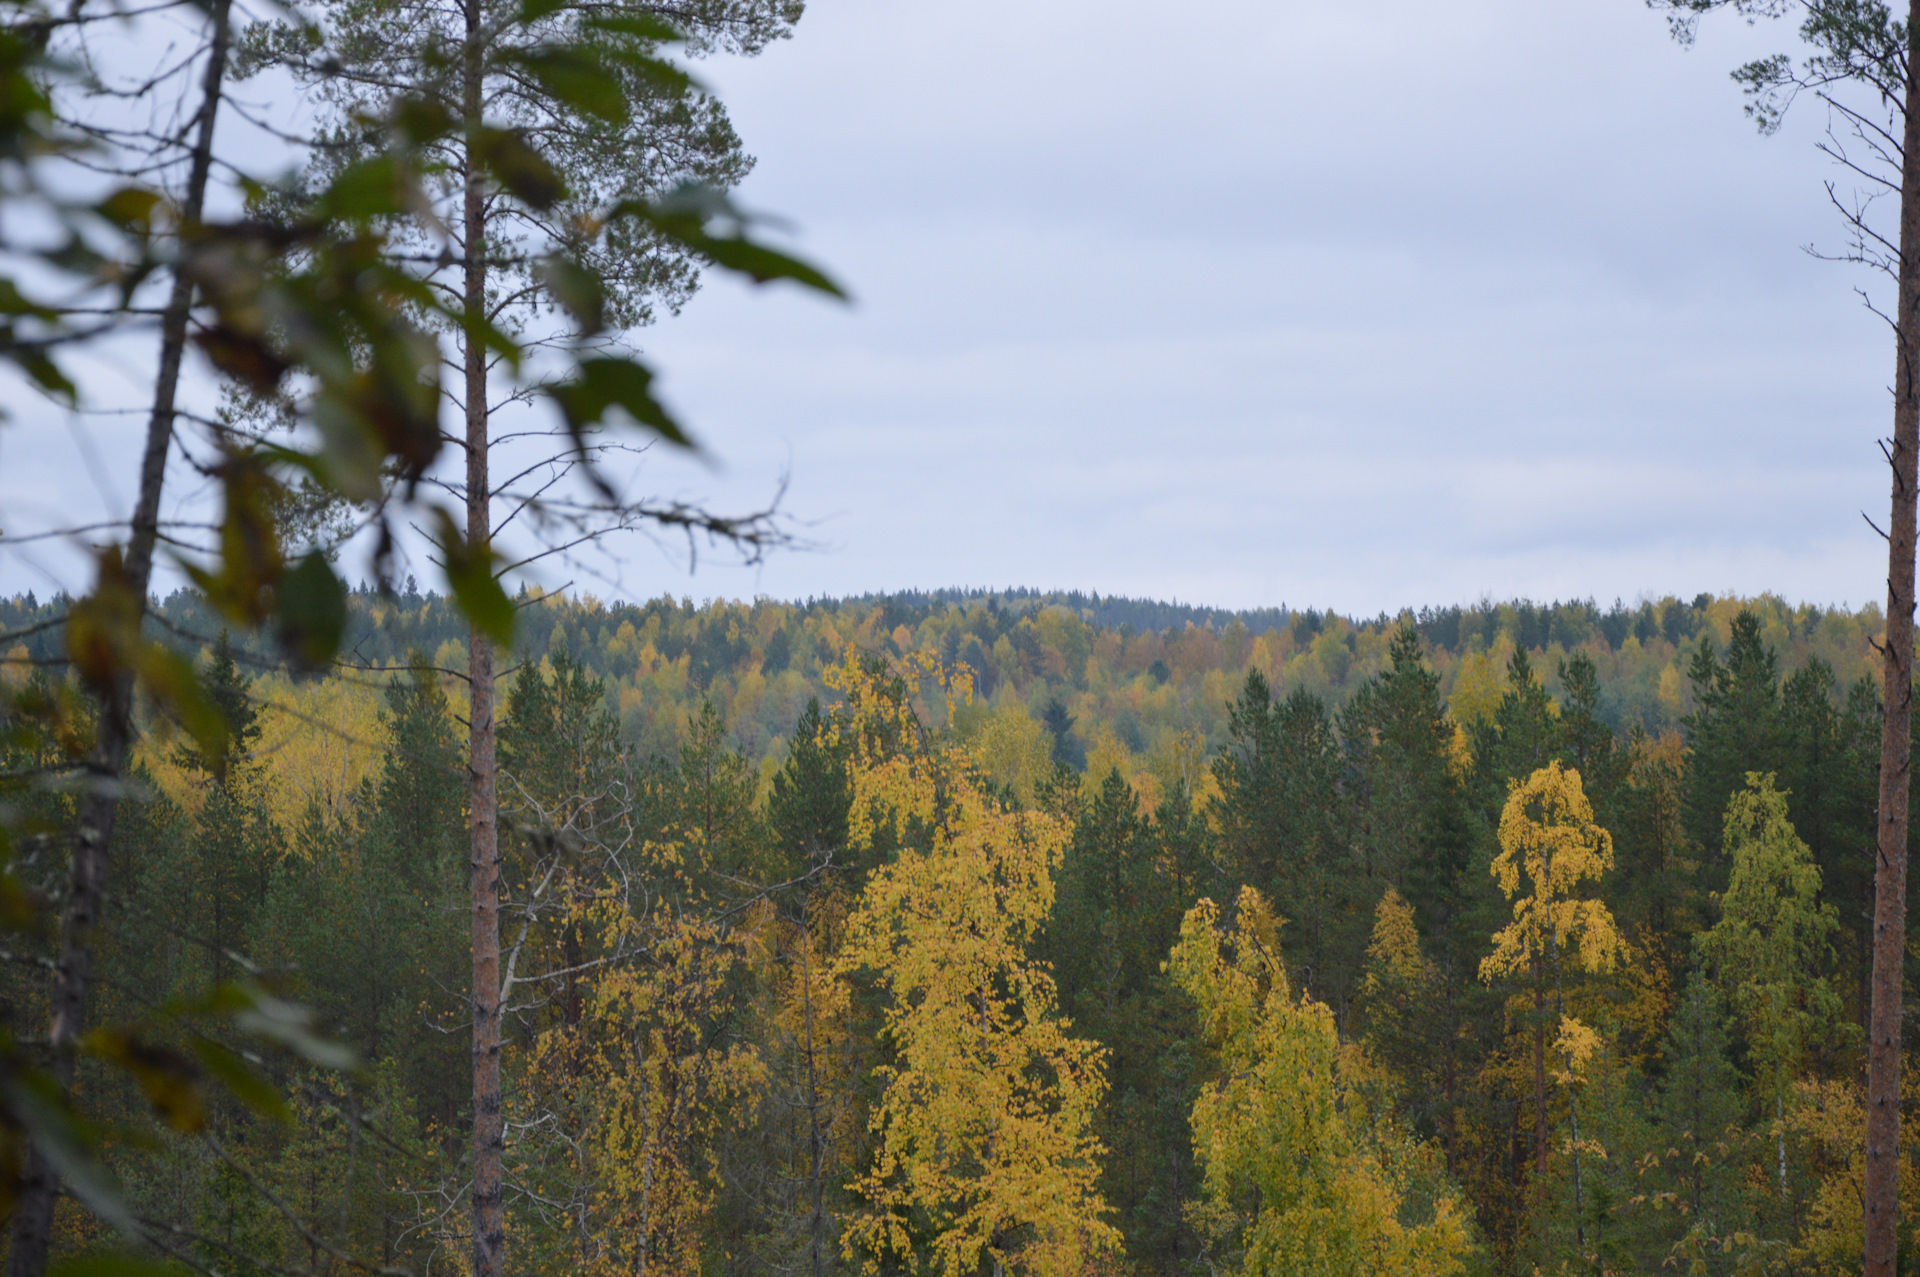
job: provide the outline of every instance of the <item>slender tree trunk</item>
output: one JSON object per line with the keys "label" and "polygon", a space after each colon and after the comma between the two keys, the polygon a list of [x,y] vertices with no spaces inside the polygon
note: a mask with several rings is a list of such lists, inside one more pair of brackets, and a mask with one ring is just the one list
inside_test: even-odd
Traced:
{"label": "slender tree trunk", "polygon": [[1536,1173],[1544,1174],[1547,1167],[1548,1143],[1547,1091],[1545,1063],[1545,1007],[1544,986],[1540,983],[1538,967],[1536,963],[1536,978],[1534,1040],[1534,1079],[1535,1087],[1534,1148]]}
{"label": "slender tree trunk", "polygon": [[1787,1155],[1784,1122],[1784,1108],[1783,1095],[1776,1089],[1776,1112],[1777,1176],[1780,1193],[1784,1201],[1788,1196]]}
{"label": "slender tree trunk", "polygon": [[[1892,474],[1883,695],[1885,708],[1880,763],[1863,1199],[1865,1220],[1864,1270],[1868,1277],[1894,1277],[1897,1259],[1901,1044],[1910,772],[1916,517],[1916,449],[1920,447],[1920,275],[1920,114],[1913,110],[1910,71],[1904,122],[1896,335],[1895,417],[1889,457]],[[1920,0],[1909,0],[1907,67],[1920,66]]]}
{"label": "slender tree trunk", "polygon": [[803,986],[803,1008],[807,1070],[807,1105],[809,1128],[810,1182],[809,1254],[812,1277],[823,1277],[824,1205],[823,1201],[824,1139],[821,1129],[819,1111],[819,1089],[814,1031],[814,1016],[811,1001],[810,946],[810,924],[803,921],[800,946]]}
{"label": "slender tree trunk", "polygon": [[[473,1277],[503,1277],[505,1233],[503,1192],[504,1124],[502,1092],[502,1029],[494,647],[489,639],[477,629],[469,629],[470,730],[470,848],[473,1069]],[[467,538],[474,552],[481,552],[490,542],[489,455],[486,351],[480,340],[464,335]],[[486,306],[485,207],[478,164],[469,153],[463,209],[464,305],[469,316],[483,315]],[[478,126],[482,107],[481,12],[479,0],[466,0],[464,111],[468,127]]]}
{"label": "slender tree trunk", "polygon": [[[91,786],[81,801],[61,926],[61,949],[53,974],[48,1038],[54,1074],[63,1092],[71,1089],[75,1074],[74,1045],[84,1027],[91,982],[94,932],[105,906],[110,845],[117,816],[118,792],[132,744],[134,687],[131,672],[118,673],[101,706],[95,749],[87,764]],[[145,618],[165,472],[173,436],[177,390],[195,289],[189,279],[176,268],[161,325],[162,337],[153,403],[141,459],[138,491],[120,586],[132,592],[139,621]],[[182,230],[197,226],[203,218],[216,128],[230,46],[230,0],[214,0],[208,7],[210,40],[180,216]],[[9,1277],[38,1277],[46,1270],[59,1178],[35,1145],[29,1148],[15,1205],[8,1266]],[[103,569],[101,588],[113,587]]]}
{"label": "slender tree trunk", "polygon": [[[1575,1203],[1576,1241],[1584,1263],[1586,1253],[1581,1138],[1575,1089],[1574,1067],[1575,1062],[1570,1051],[1565,1054],[1571,1133],[1571,1157]],[[1557,941],[1549,931],[1548,941],[1556,988],[1555,1007],[1556,1016],[1564,1020],[1564,993],[1557,953]]]}

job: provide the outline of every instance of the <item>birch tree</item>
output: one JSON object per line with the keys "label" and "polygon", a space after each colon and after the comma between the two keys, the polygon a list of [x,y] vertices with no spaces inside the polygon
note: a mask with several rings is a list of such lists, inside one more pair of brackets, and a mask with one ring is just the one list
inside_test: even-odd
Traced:
{"label": "birch tree", "polygon": [[1255,888],[1241,888],[1231,928],[1223,926],[1218,905],[1204,899],[1188,912],[1168,961],[1168,972],[1198,1007],[1203,1034],[1219,1051],[1218,1079],[1204,1087],[1191,1113],[1196,1154],[1204,1170],[1204,1198],[1195,1212],[1202,1228],[1247,1277],[1449,1274],[1462,1271],[1471,1246],[1466,1208],[1443,1183],[1436,1157],[1395,1129],[1390,1115],[1371,1111],[1350,1080],[1357,1058],[1341,1045],[1328,1005],[1292,994],[1277,942],[1278,920]]}
{"label": "birch tree", "polygon": [[[1492,862],[1491,873],[1512,905],[1513,921],[1493,936],[1494,950],[1481,961],[1482,980],[1519,977],[1533,987],[1536,1170],[1545,1171],[1547,1118],[1548,1032],[1553,1031],[1553,1051],[1564,1067],[1553,1071],[1568,1097],[1577,1222],[1584,1210],[1577,1083],[1582,1066],[1598,1043],[1594,1029],[1566,1012],[1565,986],[1569,972],[1611,971],[1621,955],[1622,942],[1605,902],[1587,894],[1613,864],[1612,837],[1595,822],[1578,773],[1554,760],[1511,788],[1499,825],[1500,850]],[[1584,1221],[1575,1226],[1580,1246],[1585,1247]]]}
{"label": "birch tree", "polygon": [[1834,907],[1820,900],[1820,871],[1788,818],[1787,795],[1776,789],[1771,774],[1748,773],[1746,787],[1732,795],[1726,807],[1724,845],[1732,868],[1717,924],[1699,938],[1702,957],[1731,1006],[1749,1047],[1755,1086],[1774,1119],[1777,1189],[1784,1199],[1788,1191],[1787,1098],[1821,1043],[1843,1043],[1848,1036],[1841,1000],[1824,973],[1838,923]]}
{"label": "birch tree", "polygon": [[1101,1048],[1075,1036],[1058,1012],[1054,981],[1027,949],[1053,907],[1053,878],[1071,831],[1048,813],[1009,810],[984,789],[966,752],[929,743],[910,699],[931,666],[918,664],[897,675],[851,651],[835,682],[852,704],[845,719],[854,788],[853,844],[859,849],[889,827],[908,836],[896,859],[873,873],[851,917],[835,967],[847,980],[863,973],[886,1000],[882,1033],[897,1059],[877,1070],[882,1089],[869,1121],[878,1145],[874,1161],[853,1183],[866,1207],[845,1223],[845,1251],[877,1274],[891,1261],[925,1265],[946,1277],[967,1277],[982,1270],[1065,1277],[1117,1252],[1120,1239],[1096,1190],[1102,1146],[1091,1131],[1105,1083]]}

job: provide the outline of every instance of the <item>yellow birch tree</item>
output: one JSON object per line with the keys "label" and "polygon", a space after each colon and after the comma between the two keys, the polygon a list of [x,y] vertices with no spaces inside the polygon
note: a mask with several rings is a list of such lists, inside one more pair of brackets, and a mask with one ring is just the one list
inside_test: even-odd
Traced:
{"label": "yellow birch tree", "polygon": [[1365,1069],[1355,1047],[1342,1048],[1329,1007],[1291,994],[1278,948],[1276,919],[1256,889],[1242,887],[1231,936],[1222,934],[1217,906],[1204,898],[1187,913],[1167,970],[1197,1005],[1203,1034],[1219,1048],[1219,1079],[1204,1087],[1191,1115],[1196,1155],[1204,1170],[1203,1198],[1194,1221],[1218,1246],[1238,1251],[1238,1270],[1248,1277],[1440,1277],[1461,1271],[1471,1247],[1466,1211],[1445,1181],[1434,1153],[1395,1129],[1388,1114],[1372,1111],[1353,1075]]}
{"label": "yellow birch tree", "polygon": [[850,837],[856,847],[870,846],[878,830],[891,830],[903,843],[896,859],[873,873],[852,916],[835,966],[844,979],[865,973],[885,999],[883,1033],[895,1060],[876,1071],[883,1088],[869,1119],[877,1146],[873,1164],[852,1185],[866,1206],[845,1222],[844,1249],[874,1274],[890,1259],[919,1271],[968,1277],[983,1270],[1066,1277],[1119,1250],[1096,1186],[1102,1149],[1091,1127],[1104,1088],[1102,1051],[1097,1044],[1071,1036],[1046,967],[1030,958],[1026,948],[1052,908],[1055,870],[1071,831],[1045,813],[1008,810],[981,786],[974,760],[961,748],[933,743],[914,710],[913,698],[928,676],[953,699],[966,696],[965,682],[947,682],[932,659],[912,654],[895,668],[852,654],[833,679],[850,703],[838,721],[852,761],[854,800]]}
{"label": "yellow birch tree", "polygon": [[1581,1175],[1581,1139],[1575,1083],[1599,1041],[1593,1028],[1565,1012],[1566,971],[1603,972],[1613,970],[1623,949],[1622,940],[1604,901],[1584,894],[1614,864],[1611,835],[1596,824],[1577,769],[1563,769],[1557,759],[1511,787],[1499,827],[1500,851],[1491,864],[1492,875],[1512,903],[1513,921],[1493,936],[1494,950],[1480,964],[1483,981],[1516,976],[1532,984],[1535,1018],[1536,1132],[1543,1163],[1546,1116],[1546,1005],[1550,996],[1555,1033],[1552,1051],[1565,1065],[1553,1073],[1568,1094],[1577,1240],[1585,1249],[1584,1198]]}

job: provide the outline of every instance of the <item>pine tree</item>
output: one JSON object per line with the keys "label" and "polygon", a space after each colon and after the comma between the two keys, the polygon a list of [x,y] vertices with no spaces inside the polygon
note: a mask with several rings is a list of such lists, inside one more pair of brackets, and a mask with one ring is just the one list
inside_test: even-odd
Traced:
{"label": "pine tree", "polygon": [[787,759],[772,778],[768,800],[768,825],[774,843],[794,871],[832,856],[837,863],[847,864],[851,782],[845,761],[828,742],[818,697],[811,696],[791,735]]}
{"label": "pine tree", "polygon": [[[1807,844],[1820,871],[1823,898],[1834,905],[1857,970],[1865,971],[1871,946],[1872,859],[1866,848],[1873,846],[1878,715],[1871,684],[1863,682],[1844,700],[1831,666],[1816,656],[1786,680],[1782,688],[1780,726],[1781,746],[1779,782],[1788,795],[1789,814],[1795,828]],[[1856,991],[1864,1009],[1864,985]]]}
{"label": "pine tree", "polygon": [[1491,718],[1475,726],[1470,733],[1471,751],[1475,766],[1476,797],[1492,824],[1497,824],[1511,783],[1523,780],[1553,760],[1566,760],[1561,721],[1550,696],[1538,677],[1524,648],[1516,648],[1508,663],[1508,685]]}
{"label": "pine tree", "polygon": [[1052,917],[1038,950],[1057,974],[1061,1007],[1077,1030],[1106,1049],[1108,1083],[1094,1128],[1107,1150],[1101,1177],[1102,1196],[1115,1208],[1130,1258],[1160,1271],[1172,1271],[1194,1251],[1182,1211],[1193,1180],[1185,1120],[1192,1098],[1191,1010],[1161,973],[1162,959],[1176,937],[1179,920],[1197,895],[1191,869],[1181,863],[1190,832],[1183,807],[1162,804],[1169,825],[1141,813],[1136,793],[1114,769],[1080,812],[1060,870]]}
{"label": "pine tree", "polygon": [[1458,1028],[1459,1015],[1443,972],[1424,954],[1412,907],[1390,887],[1376,906],[1374,925],[1355,999],[1359,1035],[1372,1059],[1394,1076],[1401,1107],[1418,1135],[1436,1137],[1450,1157],[1456,1152],[1458,1139],[1456,1107],[1465,1064]]}
{"label": "pine tree", "polygon": [[1658,1138],[1645,1172],[1650,1206],[1664,1216],[1663,1237],[1671,1259],[1710,1274],[1736,1271],[1744,1257],[1728,1244],[1741,1235],[1752,1236],[1755,1225],[1744,1188],[1752,1138],[1743,1123],[1742,1081],[1732,1062],[1726,1002],[1702,964],[1695,961],[1675,1002],[1664,1046],[1664,1072],[1653,1105]]}

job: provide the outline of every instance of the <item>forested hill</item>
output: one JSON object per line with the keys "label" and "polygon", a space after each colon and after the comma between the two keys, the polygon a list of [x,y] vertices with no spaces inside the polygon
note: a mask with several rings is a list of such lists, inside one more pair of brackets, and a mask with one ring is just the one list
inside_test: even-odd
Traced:
{"label": "forested hill", "polygon": [[[1558,694],[1560,660],[1576,649],[1591,655],[1599,678],[1599,716],[1616,730],[1672,730],[1691,707],[1688,669],[1703,634],[1723,651],[1734,616],[1751,607],[1785,674],[1818,657],[1831,667],[1841,690],[1872,671],[1870,642],[1882,628],[1877,606],[1851,611],[1790,604],[1771,596],[1671,598],[1602,608],[1588,602],[1491,602],[1361,618],[1308,609],[1228,610],[1073,592],[944,590],[840,599],[695,603],[666,597],[633,606],[573,596],[521,594],[519,659],[566,654],[603,682],[623,736],[643,753],[674,751],[703,701],[711,701],[738,747],[763,767],[776,762],[809,698],[825,694],[823,675],[847,644],[891,654],[924,648],[972,668],[982,709],[1026,720],[1006,729],[1024,739],[1049,722],[1068,760],[1118,766],[1137,780],[1183,773],[1226,741],[1229,704],[1256,668],[1282,697],[1302,687],[1336,707],[1387,664],[1391,636],[1406,620],[1415,624],[1454,720],[1466,728],[1489,716],[1506,686],[1506,665],[1514,649],[1526,649],[1548,690]],[[417,652],[448,671],[464,668],[464,629],[446,599],[410,591],[389,599],[363,589],[351,594],[350,662],[375,669],[397,666]],[[198,595],[180,591],[165,601],[158,620],[172,642],[202,646],[222,629]],[[17,632],[56,616],[65,603],[26,596],[0,601],[0,627]],[[45,629],[20,644],[35,657],[58,653],[59,632]]]}
{"label": "forested hill", "polygon": [[[915,1176],[1005,1204],[1013,1236],[1056,1236],[1064,1259],[1008,1262],[1008,1277],[1264,1277],[1302,1272],[1498,1277],[1557,1272],[1855,1273],[1880,706],[1869,661],[1880,615],[1713,597],[1636,606],[1493,604],[1365,620],[1300,610],[1261,618],[1070,595],[993,594],[630,606],[526,594],[499,704],[501,914],[514,920],[502,1050],[509,1182],[528,1186],[514,1223],[515,1273],[736,1277],[905,1271],[868,1258],[953,1232],[896,1186]],[[244,957],[366,1061],[355,1078],[279,1069],[296,1120],[284,1129],[223,1111],[217,1128],[245,1184],[182,1137],[127,1139],[114,1155],[144,1217],[193,1219],[196,1238],[244,1238],[280,1272],[311,1262],[313,1233],[247,1195],[263,1183],[390,1271],[459,1271],[471,1112],[471,873],[460,626],[443,599],[354,594],[351,660],[320,677],[234,662],[200,601],[176,594],[154,624],[188,650],[233,731],[211,757],[151,717],[134,754],[140,794],[115,831],[116,891],[101,929],[102,1024],[204,1002]],[[57,656],[59,601],[0,603],[0,624],[21,635],[0,675],[20,689],[32,655]],[[31,1007],[47,955],[0,965],[0,1002]],[[25,790],[42,828],[73,826],[72,786]],[[929,660],[974,670],[981,695],[948,709]],[[92,1072],[115,1129],[132,1129],[138,1105]],[[58,860],[21,858],[35,891],[58,891]],[[444,671],[390,672],[416,652]],[[1341,1264],[1292,1264],[1324,1244]],[[970,1277],[986,1262],[925,1271]]]}

